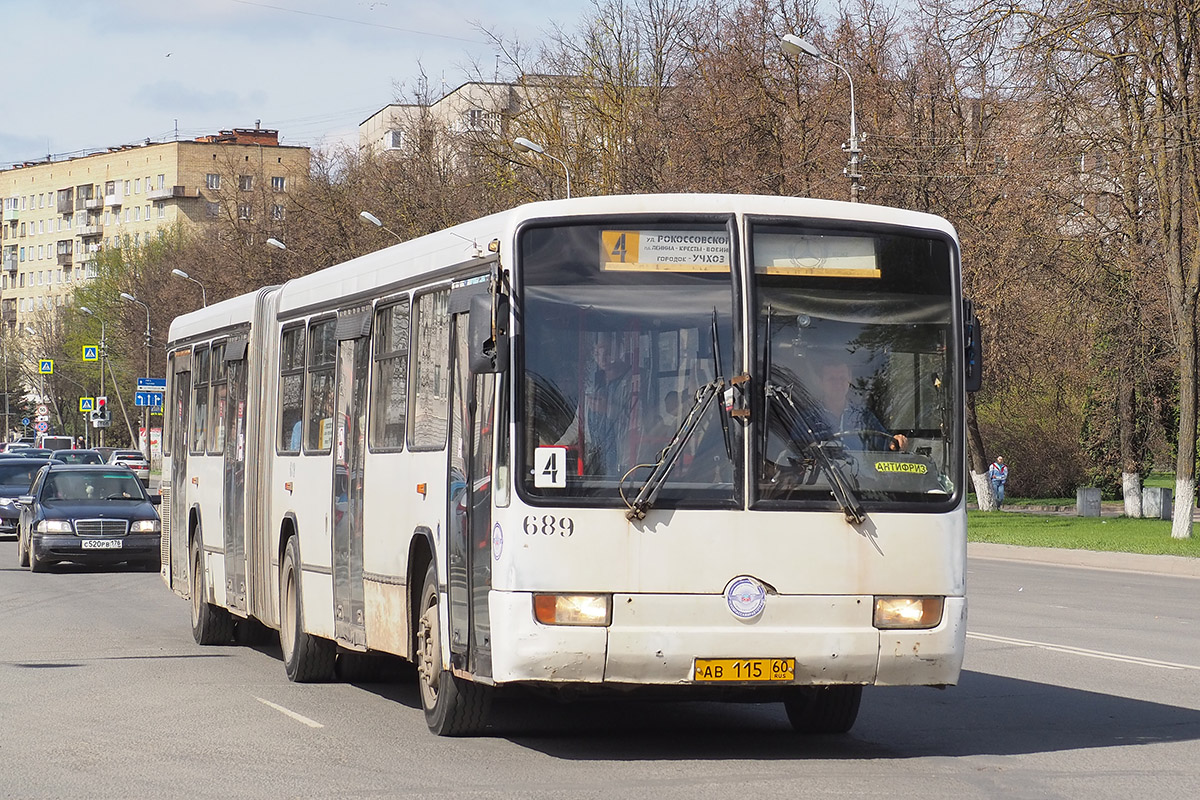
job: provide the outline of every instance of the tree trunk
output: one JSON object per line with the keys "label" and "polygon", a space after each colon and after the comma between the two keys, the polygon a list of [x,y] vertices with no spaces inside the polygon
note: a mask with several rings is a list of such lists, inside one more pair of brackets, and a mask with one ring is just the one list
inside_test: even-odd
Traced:
{"label": "tree trunk", "polygon": [[966,404],[966,420],[968,452],[968,470],[975,489],[978,507],[983,511],[997,511],[995,497],[987,475],[988,467],[982,436],[978,424],[975,407],[974,394],[968,394]]}
{"label": "tree trunk", "polygon": [[1195,472],[1197,421],[1196,392],[1197,388],[1197,362],[1195,307],[1193,303],[1185,303],[1184,307],[1190,312],[1180,324],[1181,328],[1190,323],[1187,331],[1180,330],[1179,337],[1180,378],[1178,444],[1176,464],[1176,482],[1171,537],[1177,539],[1191,538],[1193,509],[1195,502]]}
{"label": "tree trunk", "polygon": [[[1140,518],[1142,514],[1142,497],[1140,471],[1140,461],[1136,439],[1136,399],[1134,383],[1127,368],[1122,368],[1118,376],[1119,392],[1120,455],[1122,466],[1122,482],[1125,516],[1131,518]],[[1126,350],[1122,355],[1123,364],[1128,364],[1130,356]]]}

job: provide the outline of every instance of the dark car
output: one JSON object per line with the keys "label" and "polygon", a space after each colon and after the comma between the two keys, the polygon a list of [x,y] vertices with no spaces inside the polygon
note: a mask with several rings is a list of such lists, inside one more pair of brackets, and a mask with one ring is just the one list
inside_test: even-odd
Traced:
{"label": "dark car", "polygon": [[89,449],[74,449],[72,450],[61,450],[55,451],[53,458],[68,464],[104,464],[105,460],[98,451]]}
{"label": "dark car", "polygon": [[21,514],[18,537],[18,562],[36,572],[44,571],[54,562],[105,563],[128,562],[157,568],[160,556],[160,524],[157,509],[160,497],[149,495],[133,472],[123,467],[108,465],[76,465],[51,463],[39,472],[28,494],[19,498]]}
{"label": "dark car", "polygon": [[49,462],[45,459],[11,457],[0,459],[0,536],[17,538],[20,509],[16,497],[29,494],[31,485],[39,470]]}

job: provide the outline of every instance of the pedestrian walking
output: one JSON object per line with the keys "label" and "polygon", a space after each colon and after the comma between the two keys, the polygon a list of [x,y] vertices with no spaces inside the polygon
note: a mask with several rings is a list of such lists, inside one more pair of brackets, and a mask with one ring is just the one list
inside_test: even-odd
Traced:
{"label": "pedestrian walking", "polygon": [[1005,492],[1005,487],[1008,476],[1008,469],[1003,456],[997,456],[996,460],[991,464],[988,473],[989,480],[991,484],[996,501],[997,510],[1001,507],[1004,500]]}

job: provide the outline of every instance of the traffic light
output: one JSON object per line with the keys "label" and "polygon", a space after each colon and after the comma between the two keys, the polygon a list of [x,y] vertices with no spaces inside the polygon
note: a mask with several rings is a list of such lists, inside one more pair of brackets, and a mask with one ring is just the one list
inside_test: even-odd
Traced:
{"label": "traffic light", "polygon": [[90,414],[90,421],[97,422],[108,421],[110,418],[110,413],[107,404],[107,398],[104,396],[99,396],[95,398],[95,408]]}

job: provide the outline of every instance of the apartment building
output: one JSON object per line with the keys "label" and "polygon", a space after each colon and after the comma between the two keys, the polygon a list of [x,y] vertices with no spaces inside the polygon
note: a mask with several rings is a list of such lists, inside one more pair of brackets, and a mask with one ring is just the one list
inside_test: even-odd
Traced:
{"label": "apartment building", "polygon": [[383,152],[402,149],[414,130],[429,124],[452,134],[486,131],[495,134],[500,134],[505,118],[513,115],[520,108],[525,91],[523,86],[509,83],[466,82],[430,104],[389,104],[359,124],[359,151]]}
{"label": "apartment building", "polygon": [[282,220],[287,212],[287,193],[308,177],[310,153],[307,147],[279,145],[278,131],[257,127],[224,131],[192,140],[119,146],[91,154],[59,160],[28,162],[0,170],[0,197],[2,201],[0,292],[0,321],[11,333],[40,313],[66,304],[73,289],[96,274],[95,258],[102,248],[128,244],[137,246],[177,223],[197,227],[225,220]]}

